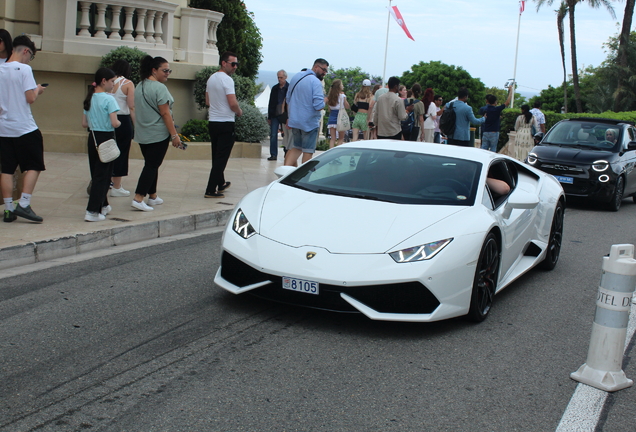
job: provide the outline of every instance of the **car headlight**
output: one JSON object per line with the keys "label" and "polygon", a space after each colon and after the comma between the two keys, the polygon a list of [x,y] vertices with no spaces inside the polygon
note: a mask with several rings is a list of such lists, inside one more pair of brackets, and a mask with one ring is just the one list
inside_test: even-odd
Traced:
{"label": "car headlight", "polygon": [[533,153],[529,153],[527,156],[527,163],[531,165],[535,165],[538,160],[538,159],[537,155]]}
{"label": "car headlight", "polygon": [[245,239],[248,238],[257,233],[256,232],[245,215],[243,211],[239,209],[236,214],[233,223],[232,230]]}
{"label": "car headlight", "polygon": [[430,259],[438,253],[454,239],[452,238],[442,240],[429,243],[389,253],[396,263],[403,263],[426,260]]}
{"label": "car headlight", "polygon": [[597,160],[592,163],[592,167],[594,171],[600,172],[605,171],[609,166],[610,165],[608,161],[604,160]]}

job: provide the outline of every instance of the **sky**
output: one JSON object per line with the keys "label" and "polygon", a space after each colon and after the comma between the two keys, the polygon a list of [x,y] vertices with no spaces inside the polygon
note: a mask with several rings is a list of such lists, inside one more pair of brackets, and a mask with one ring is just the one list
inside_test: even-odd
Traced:
{"label": "sky", "polygon": [[[486,85],[502,88],[507,80],[513,77],[520,2],[516,0],[394,0],[390,4],[398,7],[415,42],[408,38],[392,17],[389,26],[386,77],[398,76],[420,62],[440,61],[450,65],[460,66]],[[382,77],[387,34],[388,0],[244,0],[247,7],[252,13],[263,38],[261,71],[287,70],[291,74],[311,65],[316,58],[324,58],[335,68],[359,67],[367,73]],[[537,94],[550,85],[556,87],[561,84],[563,75],[555,12],[560,0],[554,0],[553,6],[544,6],[537,12],[535,2],[528,1],[521,17],[516,78],[519,92]],[[612,18],[607,9],[593,9],[583,2],[575,8],[578,69],[591,65],[598,66],[608,56],[603,44],[619,33],[624,11],[624,2],[614,3],[616,18]],[[569,24],[566,19],[566,58],[568,74],[572,74],[569,52]]]}

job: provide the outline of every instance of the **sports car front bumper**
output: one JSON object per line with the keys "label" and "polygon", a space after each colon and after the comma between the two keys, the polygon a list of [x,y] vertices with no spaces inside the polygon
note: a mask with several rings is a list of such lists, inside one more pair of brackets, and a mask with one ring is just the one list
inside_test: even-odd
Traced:
{"label": "sports car front bumper", "polygon": [[[468,311],[475,269],[474,257],[478,255],[463,241],[454,241],[443,253],[431,260],[411,263],[397,263],[387,254],[335,254],[318,247],[291,247],[257,235],[245,240],[228,231],[225,239],[221,265],[216,274],[214,281],[218,286],[236,294],[250,292],[257,296],[277,301],[309,307],[346,312],[360,312],[375,320],[420,322],[433,321],[464,315]],[[319,295],[315,295],[282,289],[283,276],[319,282]]]}

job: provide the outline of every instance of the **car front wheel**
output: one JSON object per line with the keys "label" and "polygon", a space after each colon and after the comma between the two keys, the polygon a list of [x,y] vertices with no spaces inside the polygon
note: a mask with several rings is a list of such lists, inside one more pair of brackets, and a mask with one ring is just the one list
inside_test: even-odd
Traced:
{"label": "car front wheel", "polygon": [[562,242],[564,211],[564,206],[562,201],[558,201],[557,205],[554,212],[548,244],[545,258],[539,266],[545,270],[553,270],[558,262]]}
{"label": "car front wheel", "polygon": [[619,210],[622,202],[624,189],[624,180],[622,176],[617,178],[615,190],[612,199],[609,203],[609,210],[613,211],[615,212]]}
{"label": "car front wheel", "polygon": [[492,306],[497,285],[500,262],[500,252],[496,237],[493,233],[489,233],[482,247],[477,264],[470,304],[470,308],[467,317],[474,322],[481,322],[486,318]]}

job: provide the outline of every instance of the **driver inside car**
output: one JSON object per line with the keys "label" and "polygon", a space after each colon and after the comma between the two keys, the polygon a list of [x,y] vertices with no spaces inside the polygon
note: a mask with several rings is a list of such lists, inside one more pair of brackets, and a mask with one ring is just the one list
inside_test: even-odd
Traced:
{"label": "driver inside car", "polygon": [[511,190],[509,184],[504,181],[490,177],[487,177],[486,182],[487,185],[491,191],[495,196],[503,196],[508,194]]}
{"label": "driver inside car", "polygon": [[605,140],[615,144],[617,140],[617,132],[613,129],[607,129],[605,133]]}

